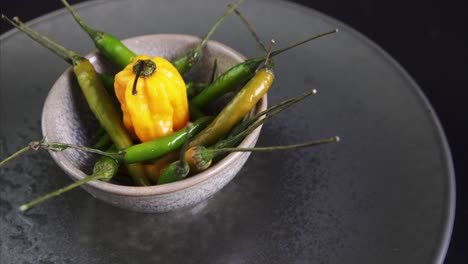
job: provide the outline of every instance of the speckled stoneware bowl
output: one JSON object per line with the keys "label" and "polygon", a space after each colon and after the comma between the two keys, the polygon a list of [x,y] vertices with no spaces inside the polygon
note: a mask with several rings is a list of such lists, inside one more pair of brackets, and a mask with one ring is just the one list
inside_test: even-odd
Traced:
{"label": "speckled stoneware bowl", "polygon": [[[249,152],[237,152],[230,154],[209,169],[203,172],[181,181],[157,186],[143,187],[132,187],[97,181],[86,184],[83,188],[96,198],[113,205],[131,210],[145,212],[164,212],[195,204],[211,196],[227,184],[238,172],[249,157]],[[92,145],[98,125],[91,113],[70,69],[67,69],[58,79],[50,91],[44,105],[42,116],[42,131],[49,141],[70,143],[88,146]],[[162,56],[168,59],[172,59],[190,50],[199,41],[197,37],[185,35],[162,34],[141,36],[127,39],[123,42],[138,54],[146,54],[150,56]],[[210,41],[205,49],[203,58],[190,72],[186,78],[201,81],[208,81],[212,71],[214,59],[217,58],[219,73],[244,60],[243,56],[231,48],[214,41]],[[82,179],[92,172],[92,166],[98,157],[82,152],[74,150],[66,150],[62,152],[50,152],[51,156],[60,167],[74,180]],[[97,53],[92,53],[88,57],[95,66],[98,72],[104,72],[111,73],[115,71],[107,60]],[[254,146],[260,133],[261,126],[244,139],[240,147],[250,147]],[[266,95],[257,105],[253,111],[258,112],[266,109],[267,103]]]}

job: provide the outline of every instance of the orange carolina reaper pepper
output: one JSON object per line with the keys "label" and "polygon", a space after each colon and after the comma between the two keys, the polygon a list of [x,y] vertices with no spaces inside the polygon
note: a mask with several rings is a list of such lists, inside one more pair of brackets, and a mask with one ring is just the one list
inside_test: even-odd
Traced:
{"label": "orange carolina reaper pepper", "polygon": [[188,102],[186,92],[186,86],[182,77],[174,66],[168,61],[160,57],[151,58],[145,55],[140,55],[132,59],[134,60],[115,76],[115,81],[114,86],[116,95],[121,105],[124,125],[131,134],[143,142],[149,141],[169,134],[183,128],[189,120]]}

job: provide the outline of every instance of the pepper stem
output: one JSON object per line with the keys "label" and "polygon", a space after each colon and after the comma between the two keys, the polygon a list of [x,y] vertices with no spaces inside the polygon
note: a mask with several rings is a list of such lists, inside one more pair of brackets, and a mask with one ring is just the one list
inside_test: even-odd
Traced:
{"label": "pepper stem", "polygon": [[119,164],[112,160],[106,157],[104,157],[95,164],[93,174],[90,176],[82,179],[71,184],[67,186],[56,190],[50,193],[36,199],[20,206],[19,210],[23,212],[30,209],[30,208],[47,200],[77,187],[94,180],[102,180],[107,181],[111,179],[115,174],[118,170]]}
{"label": "pepper stem", "polygon": [[0,167],[4,166],[3,165],[17,157],[26,152],[31,149],[29,148],[31,147],[27,146],[23,148],[14,153],[2,161],[0,163]]}
{"label": "pepper stem", "polygon": [[305,147],[309,147],[323,144],[339,142],[340,138],[336,136],[329,138],[320,140],[304,142],[305,143],[291,145],[281,146],[264,147],[242,148],[223,147],[219,148],[210,148],[208,149],[202,146],[196,146],[191,148],[187,154],[189,158],[190,167],[197,172],[205,170],[210,167],[213,159],[218,157],[223,154],[230,152],[249,152],[266,151],[285,150],[301,148]]}
{"label": "pepper stem", "polygon": [[75,182],[63,188],[57,189],[57,190],[36,199],[20,206],[19,210],[23,212],[28,210],[34,206],[43,202],[49,199],[75,188],[88,182],[94,180],[99,180],[105,178],[104,175],[93,175],[95,176],[90,176],[88,177]]}
{"label": "pepper stem", "polygon": [[[252,27],[248,21],[240,12],[236,7],[234,10],[235,14],[239,17],[244,24],[245,26],[254,38],[257,43],[264,52],[267,53],[267,49],[261,41],[259,37]],[[232,4],[228,4],[229,7],[232,7]]]}
{"label": "pepper stem", "polygon": [[244,128],[248,126],[258,120],[260,117],[265,116],[265,118],[270,118],[283,111],[295,104],[301,101],[307,97],[313,95],[317,94],[317,90],[316,89],[312,89],[310,90],[297,96],[290,98],[279,103],[261,112],[254,115],[247,120],[241,123]]}
{"label": "pepper stem", "polygon": [[203,48],[207,42],[219,26],[227,17],[227,16],[233,12],[235,8],[239,6],[244,0],[239,0],[236,4],[227,10],[222,16],[211,28],[191,51],[185,55],[178,58],[172,62],[173,64],[179,72],[182,75],[190,69],[201,57],[203,52]]}
{"label": "pepper stem", "polygon": [[72,51],[67,49],[59,44],[44,36],[39,33],[26,25],[20,21],[18,17],[14,17],[13,20],[10,19],[6,16],[2,14],[2,19],[6,20],[9,23],[16,28],[24,33],[32,39],[46,48],[50,50],[58,56],[60,57],[68,63],[73,64],[78,61],[83,59],[83,57],[76,53]]}
{"label": "pepper stem", "polygon": [[291,45],[281,49],[274,51],[271,53],[271,57],[273,57],[288,50],[292,49],[303,44],[316,39],[338,32],[338,29],[333,29],[333,30],[315,35],[309,38],[303,40]]}
{"label": "pepper stem", "polygon": [[[268,56],[271,58],[276,56],[284,52],[311,41],[334,33],[338,32],[338,28],[333,30],[319,34],[313,36],[290,45],[290,46],[285,47],[271,52],[272,53]],[[263,56],[249,59],[242,63],[243,65],[247,67],[253,71],[257,69],[261,64],[261,63],[265,61],[267,55]]]}
{"label": "pepper stem", "polygon": [[[111,158],[115,160],[123,160],[125,153],[121,152],[108,152],[97,149],[65,143],[53,142],[38,141],[34,141],[29,144],[27,148],[34,150],[40,150],[61,151],[68,149],[74,149],[83,151],[100,155],[105,156]],[[20,150],[23,151],[24,149]]]}
{"label": "pepper stem", "polygon": [[226,11],[220,19],[214,24],[210,30],[203,38],[201,42],[199,42],[194,50],[194,52],[199,52],[210,38],[217,28],[227,16],[231,14],[244,0],[238,0],[234,5],[230,7],[228,11]]}
{"label": "pepper stem", "polygon": [[61,0],[62,2],[74,18],[75,20],[86,33],[93,39],[98,39],[102,37],[103,33],[92,28],[85,23],[84,22],[81,18],[72,8],[69,3],[65,0]]}
{"label": "pepper stem", "polygon": [[266,56],[264,64],[266,68],[271,69],[273,68],[273,64],[270,60],[272,52],[272,49],[275,43],[276,43],[274,39],[271,39],[270,43]]}
{"label": "pepper stem", "polygon": [[138,60],[133,66],[133,71],[135,75],[135,79],[133,85],[132,94],[135,95],[137,94],[137,84],[139,77],[147,78],[148,77],[152,75],[156,70],[156,64],[151,60]]}
{"label": "pepper stem", "polygon": [[340,141],[340,138],[337,136],[336,136],[329,138],[320,140],[310,141],[298,144],[289,145],[283,146],[259,147],[247,148],[227,148],[209,149],[207,150],[215,152],[216,154],[220,153],[231,152],[253,152],[268,151],[285,150],[294,149],[313,146],[330,143],[336,143]]}
{"label": "pepper stem", "polygon": [[[183,145],[181,148],[179,160],[172,162],[167,168],[163,170],[157,181],[157,184],[161,184],[168,183],[180,180],[186,177],[190,172],[190,167],[186,159],[185,154],[189,146],[191,135],[189,132],[187,135]],[[187,131],[191,130],[191,125],[187,125]]]}
{"label": "pepper stem", "polygon": [[305,93],[292,98],[288,99],[273,106],[243,121],[237,126],[236,126],[228,137],[229,138],[219,141],[215,146],[215,148],[221,148],[227,146],[232,146],[236,144],[242,140],[246,135],[250,133],[268,120],[300,101],[309,96],[317,93],[316,89],[313,89]]}

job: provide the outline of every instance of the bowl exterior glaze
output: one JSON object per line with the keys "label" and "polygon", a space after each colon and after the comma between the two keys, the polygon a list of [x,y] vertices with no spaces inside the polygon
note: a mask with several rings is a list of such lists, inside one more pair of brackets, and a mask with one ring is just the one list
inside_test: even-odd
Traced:
{"label": "bowl exterior glaze", "polygon": [[[134,211],[147,212],[165,212],[196,204],[211,196],[232,180],[242,167],[249,157],[250,152],[238,152],[230,154],[207,170],[181,181],[157,186],[143,187],[136,187],[124,186],[98,181],[90,182],[82,187],[98,199],[113,205]],[[67,69],[57,80],[48,94],[42,113],[42,132],[47,141],[71,143],[79,145],[90,146],[96,139],[95,132],[98,127],[97,122],[90,111],[71,70]],[[161,56],[170,60],[187,52],[199,41],[198,37],[186,35],[163,34],[136,37],[124,40],[125,44],[138,54],[146,54],[150,56]],[[217,58],[217,72],[221,73],[245,59],[240,53],[218,42],[209,41],[204,51],[203,59],[186,75],[186,79],[194,79],[200,81],[208,81],[211,75],[211,70],[205,70],[213,68],[214,59]],[[98,156],[74,150],[66,150],[61,152],[49,152],[55,162],[75,181],[84,178],[92,172],[92,167]],[[87,56],[98,72],[115,73],[116,71],[107,60],[97,53],[93,53]],[[239,147],[254,147],[261,129],[261,126],[244,139]],[[265,110],[267,106],[267,100],[266,95],[257,105],[253,112],[259,112]]]}

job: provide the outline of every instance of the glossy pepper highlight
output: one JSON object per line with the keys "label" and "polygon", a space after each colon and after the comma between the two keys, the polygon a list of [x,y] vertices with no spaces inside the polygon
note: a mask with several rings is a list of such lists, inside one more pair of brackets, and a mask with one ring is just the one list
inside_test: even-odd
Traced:
{"label": "glossy pepper highlight", "polygon": [[188,103],[185,83],[182,77],[174,66],[168,61],[160,57],[151,58],[145,55],[140,55],[132,59],[134,60],[115,76],[115,81],[114,86],[116,95],[121,105],[124,125],[131,134],[143,142],[149,141],[172,133],[173,132],[184,128],[189,119]]}

